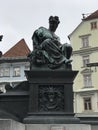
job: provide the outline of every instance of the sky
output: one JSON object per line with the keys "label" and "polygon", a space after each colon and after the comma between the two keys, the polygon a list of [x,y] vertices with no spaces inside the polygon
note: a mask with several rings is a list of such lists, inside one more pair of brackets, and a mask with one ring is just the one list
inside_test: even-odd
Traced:
{"label": "sky", "polygon": [[18,42],[22,39],[24,38],[26,42],[30,49],[31,50],[33,49],[32,40],[31,38],[35,30],[39,28],[41,26],[48,28],[48,20],[51,15],[54,16],[58,16],[60,20],[60,23],[56,31],[56,34],[60,37],[61,41],[62,44],[66,42],[70,43],[69,38],[68,40],[68,35],[81,23],[82,19],[82,14],[84,14],[88,15],[92,13],[98,9],[98,0],[0,0],[0,35],[3,35],[3,38],[1,42],[0,43],[0,51],[4,52],[3,53],[3,54],[16,44]]}

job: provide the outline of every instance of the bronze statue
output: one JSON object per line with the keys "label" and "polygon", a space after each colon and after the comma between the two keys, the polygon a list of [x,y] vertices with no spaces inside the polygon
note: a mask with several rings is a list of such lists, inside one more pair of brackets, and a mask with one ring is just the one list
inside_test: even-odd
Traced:
{"label": "bronze statue", "polygon": [[68,64],[73,60],[70,60],[71,55],[72,51],[72,49],[71,45],[67,43],[63,44],[60,43],[60,39],[55,33],[56,30],[59,24],[60,23],[59,18],[58,16],[50,16],[49,19],[49,29],[44,28],[46,27],[41,27],[37,29],[34,33],[32,37],[33,43],[33,49],[34,49],[32,53],[30,54],[29,55],[30,61],[31,59],[31,64],[36,64],[34,65],[38,66],[46,64],[48,65],[48,67],[52,69],[60,67],[63,64]]}

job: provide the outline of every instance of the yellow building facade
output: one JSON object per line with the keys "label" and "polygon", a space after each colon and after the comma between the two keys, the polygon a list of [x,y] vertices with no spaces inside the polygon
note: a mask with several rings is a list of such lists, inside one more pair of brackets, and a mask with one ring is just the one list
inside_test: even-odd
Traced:
{"label": "yellow building facade", "polygon": [[73,60],[72,64],[73,70],[78,70],[79,72],[74,82],[74,112],[77,113],[89,113],[98,112],[98,66],[97,68],[98,64],[98,10],[86,17],[83,17],[82,21],[77,27],[69,36],[70,42],[73,48],[73,54],[72,56]]}

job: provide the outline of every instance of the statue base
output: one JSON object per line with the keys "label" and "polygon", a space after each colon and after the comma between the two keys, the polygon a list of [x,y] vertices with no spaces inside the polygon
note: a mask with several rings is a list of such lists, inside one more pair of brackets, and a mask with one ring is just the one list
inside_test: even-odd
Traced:
{"label": "statue base", "polygon": [[0,130],[97,130],[98,129],[98,125],[91,125],[85,124],[87,125],[83,124],[26,124],[20,123],[11,119],[0,119]]}
{"label": "statue base", "polygon": [[66,70],[62,69],[56,70],[37,70],[35,69],[31,71],[25,71],[26,76],[29,83],[30,90],[29,91],[29,108],[28,112],[27,117],[25,117],[23,121],[24,123],[33,124],[49,124],[56,123],[54,124],[62,123],[60,124],[66,123],[70,124],[79,123],[79,119],[75,117],[74,118],[73,107],[73,82],[78,72],[79,71]]}
{"label": "statue base", "polygon": [[30,117],[30,115],[25,118],[24,117],[23,123],[28,124],[79,124],[80,123],[80,119],[76,117],[73,116],[75,115],[66,115],[60,114],[62,115],[58,114],[58,113],[54,115],[55,114],[50,115],[52,114],[48,115],[47,113],[47,115],[43,114],[43,115],[34,114],[32,113]]}

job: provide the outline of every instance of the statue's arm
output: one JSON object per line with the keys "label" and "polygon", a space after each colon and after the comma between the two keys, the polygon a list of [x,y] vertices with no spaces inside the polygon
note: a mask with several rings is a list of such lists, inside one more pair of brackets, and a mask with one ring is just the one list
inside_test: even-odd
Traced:
{"label": "statue's arm", "polygon": [[40,45],[39,44],[38,30],[36,30],[33,35],[32,38],[33,43],[33,47],[34,49],[38,49]]}

